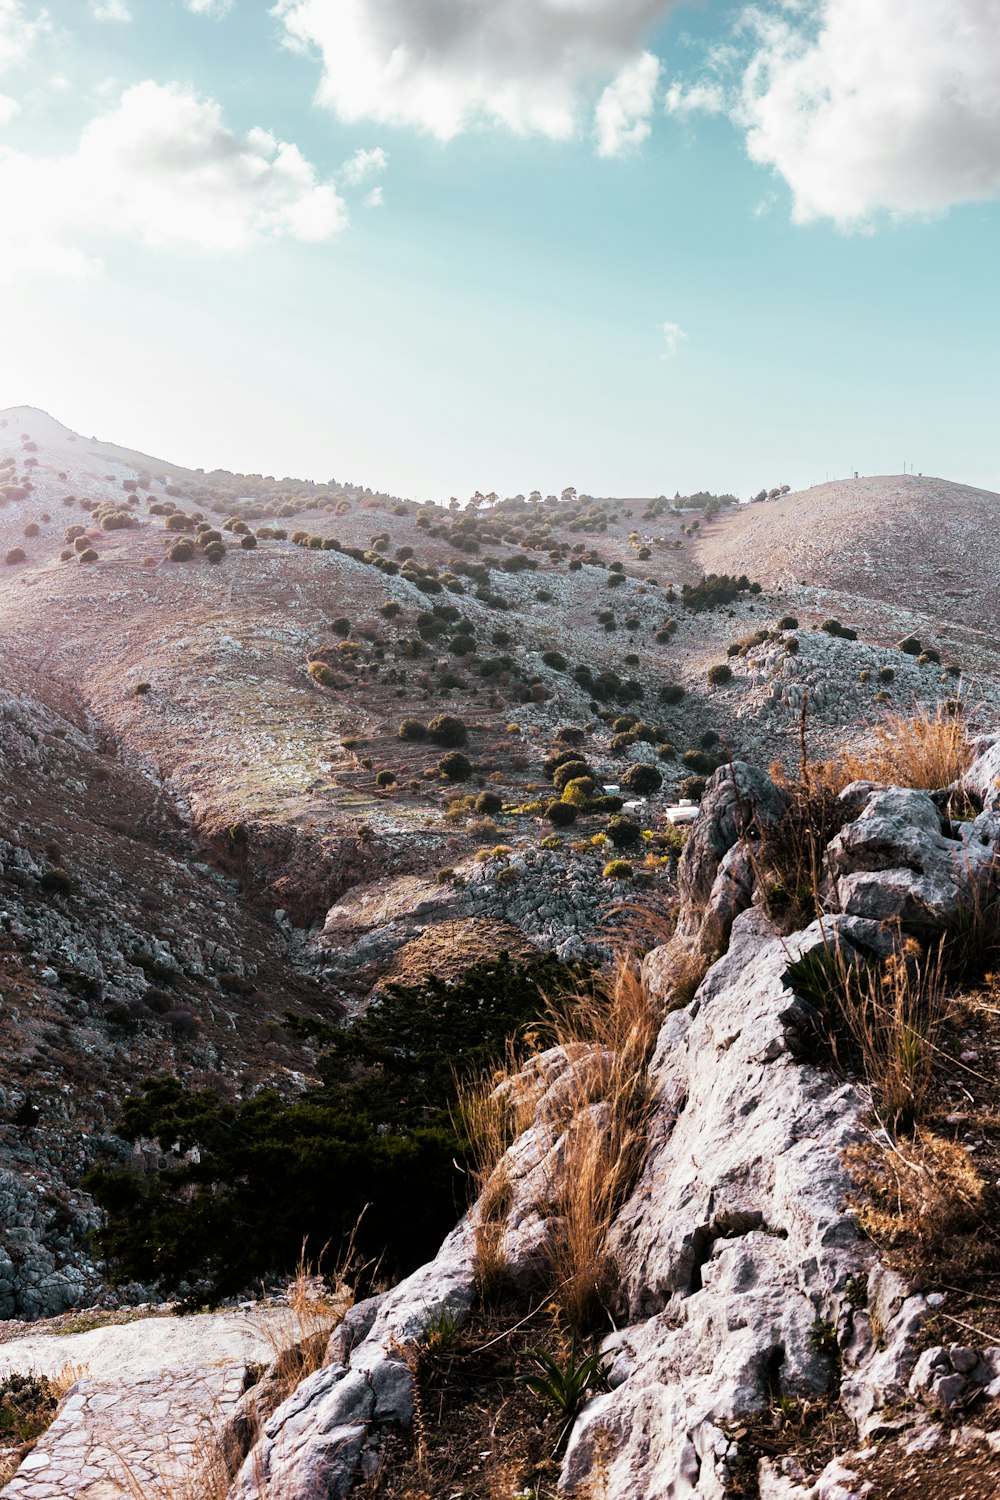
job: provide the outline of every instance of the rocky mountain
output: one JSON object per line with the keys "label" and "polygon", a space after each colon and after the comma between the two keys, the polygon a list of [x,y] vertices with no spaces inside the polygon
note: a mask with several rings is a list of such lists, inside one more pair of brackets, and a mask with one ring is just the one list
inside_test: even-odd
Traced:
{"label": "rocky mountain", "polygon": [[[863,1458],[836,1469],[865,1439],[898,1438],[891,1463],[956,1461],[955,1411],[969,1409],[969,1500],[990,1444],[1000,1339],[953,1255],[958,1292],[937,1323],[919,1274],[858,1229],[848,1152],[895,1141],[876,1115],[856,1038],[818,1044],[817,966],[833,946],[850,968],[918,962],[902,942],[970,922],[996,852],[995,747],[985,738],[963,788],[893,791],[823,782],[823,759],[868,755],[893,711],[975,737],[1000,719],[991,543],[1000,497],[914,476],[848,481],[741,507],[726,498],[491,497],[469,510],[415,503],[352,484],[190,470],[72,432],[30,407],[0,412],[0,623],[8,662],[0,698],[0,1039],[0,1318],[36,1319],[97,1302],[128,1306],[161,1290],[142,1281],[110,1288],[92,1238],[100,1216],[81,1179],[95,1165],[149,1184],[200,1148],[119,1133],[122,1100],[146,1079],[172,1075],[216,1105],[228,1130],[267,1089],[308,1112],[330,1067],[322,1039],[365,1013],[392,980],[454,979],[497,954],[607,963],[621,945],[644,949],[642,1042],[568,1036],[507,1080],[518,1123],[501,1175],[428,1266],[350,1314],[318,1372],[272,1413],[259,1405],[240,1431],[255,1438],[233,1497],[336,1494],[414,1461],[406,1432],[419,1417],[425,1354],[444,1341],[508,1338],[482,1322],[485,1231],[525,1316],[558,1226],[576,1140],[607,1125],[610,1080],[643,1079],[645,1109],[610,1154],[646,1163],[606,1217],[608,1305],[620,1330],[602,1343],[610,1388],[576,1412],[558,1483],[566,1494],[779,1496],[815,1500],[867,1493]],[[964,1105],[938,1080],[933,1129],[999,1173],[990,1094]],[[794,831],[795,784],[818,796],[806,865],[764,871],[752,842],[766,826]],[[990,1077],[998,1044],[983,1013],[965,1008],[946,1049]],[[775,1448],[762,1426],[792,1402],[810,1440]],[[989,1222],[994,1180],[972,1168],[978,1216]],[[820,1443],[803,1415],[816,1403],[830,1429]],[[3,1494],[38,1496],[21,1474]],[[590,1093],[573,1101],[581,1056]]]}

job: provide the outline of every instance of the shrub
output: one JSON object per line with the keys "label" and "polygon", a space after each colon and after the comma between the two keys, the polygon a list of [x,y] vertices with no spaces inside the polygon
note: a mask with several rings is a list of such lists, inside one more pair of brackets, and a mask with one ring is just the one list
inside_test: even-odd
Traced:
{"label": "shrub", "polygon": [[561,793],[569,782],[580,777],[588,777],[592,774],[589,766],[582,758],[576,757],[563,762],[554,769],[551,776],[552,783]]}
{"label": "shrub", "polygon": [[89,564],[98,560],[98,553],[92,548],[88,548],[82,551],[78,555],[78,562],[82,564]]}
{"label": "shrub", "polygon": [[456,747],[466,744],[468,737],[467,727],[462,719],[452,715],[443,714],[437,716],[431,720],[427,727],[427,732],[430,738],[436,743],[443,746]]}
{"label": "shrub", "polygon": [[331,621],[329,628],[333,634],[341,638],[345,638],[350,635],[351,627],[351,622],[345,617],[339,617]]}
{"label": "shrub", "polygon": [[631,880],[634,875],[634,868],[630,861],[623,859],[613,859],[604,866],[602,873],[605,879],[617,881],[622,880]]}
{"label": "shrub", "polygon": [[850,640],[857,640],[857,631],[841,624],[839,620],[831,618],[821,622],[820,630],[834,637]]}
{"label": "shrub", "polygon": [[412,742],[424,741],[428,735],[427,727],[419,720],[412,718],[407,718],[400,723],[397,734],[400,739]]}
{"label": "shrub", "polygon": [[714,665],[708,669],[707,677],[708,683],[712,686],[722,686],[729,682],[732,678],[732,669],[724,663]]}
{"label": "shrub", "polygon": [[36,538],[40,533],[40,526],[35,521],[27,524],[24,529],[24,535],[28,538]]}
{"label": "shrub", "polygon": [[39,889],[47,893],[56,894],[64,894],[72,890],[72,880],[65,868],[54,866],[43,873],[39,878],[38,883]]}
{"label": "shrub", "polygon": [[914,656],[919,656],[923,649],[918,638],[912,635],[904,638],[898,642],[897,649],[906,654]]}
{"label": "shrub", "polygon": [[438,770],[448,779],[454,781],[467,780],[471,774],[471,763],[466,755],[459,751],[450,751],[438,762]]}
{"label": "shrub", "polygon": [[473,809],[480,814],[492,816],[502,811],[503,799],[497,792],[485,791],[476,796]]}
{"label": "shrub", "polygon": [[662,685],[659,691],[659,697],[666,705],[675,705],[681,701],[685,695],[685,690],[682,684],[676,683],[669,683]]}
{"label": "shrub", "polygon": [[679,795],[683,798],[698,802],[704,794],[706,787],[706,780],[704,776],[697,775],[684,778],[681,782],[679,788]]}
{"label": "shrub", "polygon": [[27,557],[25,552],[21,547],[16,547],[9,550],[6,554],[5,561],[7,565],[15,565],[23,563],[27,561]]}
{"label": "shrub", "polygon": [[314,660],[308,663],[307,671],[312,680],[322,686],[333,687],[336,683],[335,675],[327,664],[321,660]]}
{"label": "shrub", "polygon": [[573,726],[562,726],[556,732],[555,737],[556,743],[577,746],[583,742],[585,735],[583,729]]}
{"label": "shrub", "polygon": [[640,762],[630,766],[622,778],[622,784],[630,790],[641,795],[657,791],[662,785],[662,775],[659,769],[650,763]]}
{"label": "shrub", "polygon": [[791,615],[787,615],[780,618],[776,628],[779,630],[794,630],[798,629],[799,623],[797,618]]}
{"label": "shrub", "polygon": [[607,828],[607,837],[616,848],[632,847],[639,843],[642,831],[639,824],[624,816],[612,816],[609,820]]}
{"label": "shrub", "polygon": [[385,789],[392,786],[397,783],[397,776],[393,771],[385,769],[380,771],[376,774],[375,781],[377,787]]}
{"label": "shrub", "polygon": [[568,780],[562,792],[562,800],[582,810],[587,810],[590,806],[592,797],[597,788],[597,784],[593,777],[588,775],[582,775]]}
{"label": "shrub", "polygon": [[699,749],[692,748],[685,751],[682,756],[682,761],[685,767],[698,774],[707,776],[716,769],[716,763],[712,756]]}
{"label": "shrub", "polygon": [[251,533],[247,533],[241,537],[240,545],[243,550],[252,550],[256,548],[258,544],[256,536]]}
{"label": "shrub", "polygon": [[571,825],[575,822],[577,815],[577,808],[568,801],[552,800],[545,809],[545,815],[554,827],[563,827]]}
{"label": "shrub", "polygon": [[177,542],[168,550],[167,555],[168,559],[174,562],[184,562],[193,558],[195,549],[192,542],[185,539]]}
{"label": "shrub", "polygon": [[545,665],[554,670],[561,672],[565,672],[568,665],[566,658],[560,652],[553,650],[548,650],[542,653],[542,660]]}

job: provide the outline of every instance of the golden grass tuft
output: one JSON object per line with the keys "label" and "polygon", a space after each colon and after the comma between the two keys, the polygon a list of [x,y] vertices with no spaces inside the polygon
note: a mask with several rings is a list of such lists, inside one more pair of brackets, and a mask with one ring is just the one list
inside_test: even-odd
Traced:
{"label": "golden grass tuft", "polygon": [[881,784],[928,790],[940,789],[959,779],[971,764],[973,753],[962,713],[940,704],[932,711],[918,704],[910,714],[889,712],[874,732],[872,747],[861,755],[844,754],[839,761],[849,780],[870,780]]}
{"label": "golden grass tuft", "polygon": [[548,1122],[562,1131],[563,1177],[551,1208],[560,1229],[549,1251],[548,1277],[554,1302],[566,1323],[575,1328],[587,1328],[611,1290],[613,1278],[606,1246],[608,1231],[641,1166],[648,1113],[646,1067],[660,1022],[660,1010],[652,1001],[636,960],[622,951],[607,972],[577,989],[547,997],[545,1020],[528,1039],[533,1050],[559,1046],[566,1062],[557,1079],[511,1049],[503,1067],[490,1079],[461,1087],[457,1114],[474,1147],[473,1183],[478,1199],[472,1210],[480,1291],[487,1296],[500,1288],[505,1270],[503,1241],[512,1190],[503,1159],[510,1145],[533,1122],[541,1096],[554,1083]]}
{"label": "golden grass tuft", "polygon": [[857,1190],[851,1201],[860,1226],[879,1244],[891,1248],[906,1244],[924,1255],[938,1255],[954,1237],[976,1229],[986,1185],[963,1146],[919,1127],[911,1140],[866,1143],[848,1148],[843,1155]]}
{"label": "golden grass tuft", "polygon": [[931,1083],[941,1027],[951,1009],[943,963],[944,943],[928,956],[912,938],[877,966],[843,972],[837,993],[840,1011],[847,1029],[861,1055],[864,1077],[871,1091],[875,1109],[883,1123],[892,1130],[917,1122],[923,1113]]}

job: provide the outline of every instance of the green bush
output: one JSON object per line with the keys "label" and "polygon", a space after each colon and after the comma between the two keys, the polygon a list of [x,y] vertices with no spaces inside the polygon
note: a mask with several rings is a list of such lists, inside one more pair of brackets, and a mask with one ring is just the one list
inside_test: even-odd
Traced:
{"label": "green bush", "polygon": [[460,781],[467,780],[471,774],[471,763],[467,756],[459,751],[449,751],[438,763],[438,771],[448,779],[454,781]]}
{"label": "green bush", "polygon": [[706,789],[706,777],[699,775],[684,778],[681,782],[679,788],[680,797],[694,801],[700,801]]}
{"label": "green bush", "polygon": [[634,847],[641,840],[641,826],[628,817],[615,815],[610,818],[607,827],[607,837],[616,848]]}
{"label": "green bush", "polygon": [[548,650],[542,653],[542,660],[545,665],[554,670],[561,672],[565,672],[568,665],[566,658],[559,652],[554,650]]}
{"label": "green bush", "polygon": [[400,723],[397,733],[398,737],[406,741],[415,742],[426,740],[428,733],[427,727],[419,720],[412,718],[407,718]]}
{"label": "green bush", "polygon": [[590,806],[593,795],[597,788],[597,783],[591,775],[579,775],[568,780],[562,790],[562,800],[581,810],[587,810]]}
{"label": "green bush", "polygon": [[668,683],[661,686],[659,693],[660,700],[668,705],[675,705],[681,701],[685,695],[685,690],[682,684],[676,683]]}
{"label": "green bush", "polygon": [[888,684],[894,681],[895,673],[894,669],[888,666],[884,666],[879,669],[877,676],[880,683],[884,684]]}
{"label": "green bush", "polygon": [[492,816],[501,812],[503,805],[503,799],[498,793],[487,790],[477,795],[474,802],[474,810],[481,815]]}
{"label": "green bush", "polygon": [[467,742],[468,734],[467,728],[463,720],[453,715],[441,714],[431,720],[427,727],[428,736],[436,743],[443,746],[452,747],[462,746]]}
{"label": "green bush", "polygon": [[791,615],[787,615],[780,618],[776,628],[781,631],[798,629],[799,624],[798,619]]}
{"label": "green bush", "polygon": [[554,769],[551,778],[553,784],[561,793],[570,781],[583,777],[590,777],[592,774],[590,766],[581,758],[575,758],[564,762]]}
{"label": "green bush", "polygon": [[209,1090],[186,1089],[176,1077],[149,1078],[125,1101],[117,1133],[128,1140],[156,1139],[173,1164],[170,1169],[147,1175],[117,1164],[89,1173],[86,1184],[107,1216],[97,1242],[118,1280],[135,1279],[170,1292],[186,1281],[193,1305],[244,1292],[260,1281],[293,1271],[305,1239],[313,1253],[329,1242],[333,1259],[356,1225],[359,1257],[380,1263],[378,1275],[393,1280],[431,1257],[463,1211],[472,1149],[456,1121],[459,1082],[489,1075],[507,1045],[545,1013],[541,993],[580,983],[586,975],[547,957],[518,969],[505,958],[470,969],[457,984],[431,978],[413,987],[389,986],[348,1029],[313,1021],[288,1021],[324,1048],[316,1069],[322,1082],[287,1100],[270,1091],[233,1104]]}
{"label": "green bush", "polygon": [[345,638],[350,635],[351,627],[351,622],[345,617],[338,617],[331,621],[329,628],[333,634],[341,638]]}
{"label": "green bush", "polygon": [[559,800],[552,800],[545,809],[545,815],[555,828],[568,826],[575,822],[577,815],[577,809],[570,802]]}
{"label": "green bush", "polygon": [[708,683],[712,686],[722,686],[729,682],[732,678],[732,669],[724,663],[714,665],[708,669],[707,677]]}
{"label": "green bush", "polygon": [[634,867],[630,861],[623,859],[615,859],[608,862],[604,867],[602,874],[605,879],[614,880],[631,880],[634,875]]}
{"label": "green bush", "polygon": [[622,785],[641,796],[658,790],[662,785],[662,775],[659,769],[650,763],[641,762],[631,765],[622,777]]}
{"label": "green bush", "polygon": [[914,636],[910,635],[899,641],[897,645],[897,649],[906,654],[914,656],[919,656],[923,649],[919,639]]}
{"label": "green bush", "polygon": [[585,737],[584,729],[573,726],[562,726],[556,731],[555,738],[557,743],[573,746],[581,745]]}

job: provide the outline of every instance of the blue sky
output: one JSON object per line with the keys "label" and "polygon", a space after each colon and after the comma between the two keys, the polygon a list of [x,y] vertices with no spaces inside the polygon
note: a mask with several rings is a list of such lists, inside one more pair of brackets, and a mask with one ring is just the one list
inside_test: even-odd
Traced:
{"label": "blue sky", "polygon": [[706,487],[745,495],[766,484],[806,485],[836,474],[916,469],[1000,489],[996,436],[1000,332],[1000,107],[989,61],[1000,49],[1000,0],[766,0],[755,8],[656,0],[283,0],[278,6],[236,0],[0,0],[0,188],[17,227],[0,248],[0,286],[7,336],[0,404],[39,404],[73,427],[188,464],[349,479],[420,498],[575,487],[594,494],[653,494]]}

